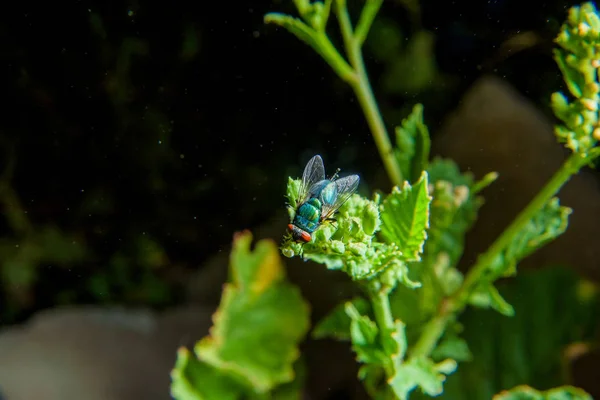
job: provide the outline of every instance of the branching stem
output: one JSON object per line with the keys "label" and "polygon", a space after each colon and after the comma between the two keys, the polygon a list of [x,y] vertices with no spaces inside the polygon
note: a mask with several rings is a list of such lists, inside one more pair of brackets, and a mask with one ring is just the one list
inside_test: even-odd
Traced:
{"label": "branching stem", "polygon": [[426,356],[430,354],[443,334],[449,321],[457,314],[464,310],[472,293],[493,261],[503,252],[513,239],[525,226],[548,202],[551,198],[555,196],[565,183],[583,167],[591,162],[600,155],[600,148],[595,148],[586,156],[574,153],[570,156],[542,189],[493,243],[484,254],[480,256],[475,264],[468,272],[460,289],[448,299],[444,299],[438,310],[438,314],[426,325],[420,338],[413,348],[411,354],[413,356]]}

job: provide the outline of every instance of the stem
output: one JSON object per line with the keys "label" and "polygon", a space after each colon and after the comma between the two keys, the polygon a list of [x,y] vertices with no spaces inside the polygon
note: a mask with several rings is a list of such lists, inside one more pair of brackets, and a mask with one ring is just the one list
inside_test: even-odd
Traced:
{"label": "stem", "polygon": [[361,26],[360,36],[354,36],[349,16],[346,6],[338,4],[336,8],[345,47],[350,63],[354,69],[356,74],[356,79],[349,82],[355,93],[363,110],[374,139],[387,172],[390,179],[394,185],[401,185],[403,181],[403,176],[394,154],[390,139],[376,102],[373,93],[366,71],[361,50],[361,42],[367,33],[365,29],[369,27],[370,23],[364,22]]}
{"label": "stem", "polygon": [[584,157],[574,152],[562,165],[560,169],[555,173],[551,179],[525,208],[519,214],[512,222],[494,242],[484,254],[479,257],[476,263],[469,271],[462,286],[454,296],[455,302],[454,306],[459,310],[463,309],[473,289],[486,271],[488,267],[510,244],[512,240],[524,227],[531,220],[535,214],[545,206],[548,202],[574,174],[578,172],[580,168],[591,161],[588,157]]}
{"label": "stem", "polygon": [[394,321],[387,291],[379,290],[371,295],[371,299],[373,310],[377,324],[381,330],[394,331]]}
{"label": "stem", "polygon": [[[373,311],[379,331],[380,344],[386,353],[391,353],[386,340],[384,338],[389,336],[395,329],[394,319],[391,310],[389,299],[389,291],[381,288],[378,290],[370,293],[370,298]],[[394,374],[394,369],[392,365],[386,362],[383,366],[386,376],[390,379]]]}
{"label": "stem", "polygon": [[355,37],[359,46],[363,46],[362,45],[367,36],[374,19],[383,3],[383,0],[367,0],[359,18],[355,32]]}
{"label": "stem", "polygon": [[417,342],[410,351],[410,356],[414,358],[429,356],[435,347],[440,338],[443,334],[447,325],[452,318],[452,314],[448,308],[442,305],[438,315],[437,315],[427,322]]}
{"label": "stem", "polygon": [[600,155],[600,150],[584,156],[574,153],[563,163],[561,167],[530,203],[521,212],[494,242],[485,253],[480,256],[475,264],[469,271],[460,289],[449,298],[442,301],[437,315],[427,323],[418,341],[411,352],[411,356],[425,356],[430,354],[443,334],[449,321],[466,307],[470,295],[487,270],[490,264],[503,252],[513,239],[524,227],[538,211],[544,207],[547,203],[561,188],[566,182],[584,166]]}
{"label": "stem", "polygon": [[316,37],[318,45],[314,48],[336,73],[341,79],[350,84],[351,84],[357,80],[356,74],[353,69],[340,54],[325,33],[319,33]]}

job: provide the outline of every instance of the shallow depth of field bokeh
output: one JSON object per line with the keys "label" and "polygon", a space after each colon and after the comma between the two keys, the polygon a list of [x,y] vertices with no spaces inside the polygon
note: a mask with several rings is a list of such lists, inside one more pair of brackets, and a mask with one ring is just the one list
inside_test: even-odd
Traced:
{"label": "shallow depth of field bokeh", "polygon": [[[288,176],[298,176],[310,155],[321,154],[329,168],[339,167],[346,173],[361,173],[361,194],[390,186],[366,123],[353,94],[311,49],[281,29],[263,24],[263,16],[268,11],[294,12],[292,1],[212,2],[165,3],[140,0],[127,2],[94,0],[65,3],[13,3],[3,14],[0,31],[3,88],[0,139],[0,329],[24,322],[40,311],[68,305],[147,307],[158,311],[206,299],[190,285],[220,255],[229,251],[233,233],[245,229],[269,231],[277,241],[286,224],[278,231],[268,224],[285,216],[285,186]],[[533,120],[544,118],[553,123],[548,97],[564,85],[552,55],[553,40],[571,2],[499,0],[440,2],[429,0],[387,0],[365,45],[366,62],[384,118],[392,128],[420,101],[437,151],[455,158],[461,167],[481,171],[487,160],[460,159],[461,151],[479,144],[441,135],[461,129],[448,122],[478,81],[493,75],[515,95],[537,107]],[[530,179],[522,172],[524,185],[501,184],[488,201],[492,204],[482,215],[495,222],[471,237],[465,267],[502,228],[503,206],[493,196],[514,199],[505,215],[513,216],[532,194],[519,190],[544,184],[537,176],[550,176],[556,165],[549,161],[546,169]],[[527,265],[532,269],[556,265],[553,254],[580,253],[568,266],[587,278],[600,280],[600,268],[590,261],[596,255],[592,240],[581,240],[581,249],[570,248],[567,241]],[[504,157],[492,158],[509,170],[525,160],[542,158],[535,145],[512,149],[507,138]],[[571,199],[598,199],[599,174],[590,171],[585,188],[572,193]],[[220,274],[213,283],[205,273],[201,287],[221,288]],[[574,213],[597,212],[590,200]],[[575,235],[599,233],[590,222]],[[349,0],[351,11],[363,3]],[[215,300],[213,291],[205,298]]]}

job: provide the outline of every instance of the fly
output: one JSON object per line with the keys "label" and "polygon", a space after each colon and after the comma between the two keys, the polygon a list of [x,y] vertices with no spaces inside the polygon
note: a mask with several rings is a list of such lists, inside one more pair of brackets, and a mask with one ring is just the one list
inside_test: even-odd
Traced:
{"label": "fly", "polygon": [[311,242],[313,233],[325,220],[331,220],[334,214],[350,197],[357,190],[359,183],[359,175],[352,175],[338,179],[339,168],[331,178],[326,179],[324,165],[322,159],[319,155],[315,155],[307,164],[304,170],[298,194],[298,200],[294,218],[288,227],[293,239],[298,242]]}

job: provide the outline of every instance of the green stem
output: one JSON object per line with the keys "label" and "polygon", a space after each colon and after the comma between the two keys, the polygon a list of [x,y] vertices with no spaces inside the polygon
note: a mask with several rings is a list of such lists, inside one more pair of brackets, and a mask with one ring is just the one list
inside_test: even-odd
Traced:
{"label": "green stem", "polygon": [[340,1],[336,8],[338,18],[346,51],[350,62],[356,73],[356,79],[349,82],[355,93],[362,108],[383,162],[390,179],[394,185],[401,185],[403,181],[403,176],[398,164],[386,129],[378,107],[367,75],[361,50],[361,44],[367,34],[366,29],[370,27],[370,23],[364,22],[361,26],[360,36],[355,36],[353,32],[348,12],[344,2]]}
{"label": "green stem", "polygon": [[[380,289],[370,293],[370,298],[373,311],[377,325],[379,329],[380,344],[385,351],[391,351],[385,347],[387,347],[387,341],[383,339],[387,336],[391,335],[395,328],[394,320],[389,299],[389,290]],[[392,377],[394,373],[394,369],[391,365],[385,364],[383,367],[388,378]]]}
{"label": "green stem", "polygon": [[350,84],[356,81],[357,77],[355,72],[353,69],[340,54],[325,33],[316,34],[316,41],[317,45],[314,48],[336,73],[341,79]]}
{"label": "green stem", "polygon": [[585,165],[591,161],[588,157],[584,157],[574,152],[562,165],[560,169],[556,172],[550,180],[526,207],[519,214],[495,241],[485,253],[479,257],[476,263],[469,271],[461,287],[454,297],[455,304],[452,305],[461,311],[464,308],[472,291],[485,273],[490,264],[507,248],[513,239],[529,222],[537,212],[543,208],[553,196],[555,196],[564,184]]}
{"label": "green stem", "polygon": [[424,356],[430,354],[443,334],[449,321],[466,307],[469,297],[493,261],[503,252],[513,239],[524,227],[538,211],[542,209],[552,197],[556,195],[563,185],[584,166],[600,155],[600,150],[584,156],[574,153],[568,158],[550,180],[529,204],[521,212],[494,242],[485,253],[480,256],[475,264],[469,271],[460,289],[448,299],[443,300],[437,315],[426,325],[421,336],[411,352],[412,356]]}
{"label": "green stem", "polygon": [[383,3],[383,0],[367,0],[367,1],[362,11],[357,24],[355,32],[355,37],[359,46],[361,47],[367,36],[374,19]]}
{"label": "green stem", "polygon": [[394,331],[394,321],[393,316],[391,310],[388,293],[381,290],[371,295],[371,301],[376,321],[381,330]]}
{"label": "green stem", "polygon": [[416,358],[429,356],[437,344],[446,329],[446,327],[453,315],[447,307],[445,301],[440,307],[438,314],[426,323],[418,340],[410,351],[410,357]]}

